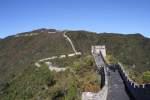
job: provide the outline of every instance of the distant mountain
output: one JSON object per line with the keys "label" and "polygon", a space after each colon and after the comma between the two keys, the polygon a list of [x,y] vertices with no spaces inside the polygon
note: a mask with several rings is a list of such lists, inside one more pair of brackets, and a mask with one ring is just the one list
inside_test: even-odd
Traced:
{"label": "distant mountain", "polygon": [[52,29],[40,28],[42,29],[38,29],[31,32],[43,33],[53,32],[57,32],[59,30],[53,29]]}
{"label": "distant mountain", "polygon": [[[14,75],[15,75],[24,70],[29,65],[31,65],[36,61],[40,59],[57,55],[64,54],[72,53],[72,49],[69,43],[65,39],[62,34],[62,32],[57,32],[53,34],[48,34],[49,30],[44,29],[40,29],[30,32],[20,33],[16,38],[16,34],[15,36],[10,36],[0,41],[0,63],[0,76],[4,76],[2,77],[0,77],[0,80],[7,80]],[[32,36],[27,34],[32,34],[33,32],[37,32],[38,34]],[[53,30],[52,30],[53,32],[55,31]],[[25,34],[27,35],[24,35]]]}
{"label": "distant mountain", "polygon": [[[45,64],[44,62],[41,67],[37,68],[34,63],[42,59],[54,56],[63,55],[67,55],[73,53],[74,53],[70,44],[63,35],[64,31],[57,31],[45,29],[38,29],[40,30],[36,30],[29,32],[22,33],[12,36],[10,36],[0,41],[0,100],[5,100],[9,99],[14,100],[20,100],[22,99],[27,100],[36,99],[51,100],[55,100],[58,98],[64,98],[64,93],[66,93],[67,91],[68,97],[67,95],[68,100],[74,100],[70,98],[81,98],[81,94],[78,93],[82,90],[83,92],[83,87],[86,83],[83,81],[89,82],[89,75],[94,76],[90,78],[92,79],[94,83],[95,81],[96,76],[98,79],[96,82],[98,85],[98,89],[100,88],[100,84],[98,84],[99,77],[97,77],[94,69],[93,66],[94,63],[91,63],[92,56],[89,60],[89,56],[85,57],[66,57],[66,59],[58,60],[57,58],[55,62],[60,64],[59,68],[60,67],[61,67],[68,64],[66,63],[70,63],[69,67],[75,67],[73,72],[70,72],[70,70],[66,70],[65,72],[51,72]],[[76,87],[82,82],[83,82],[78,89]],[[85,71],[87,73],[82,73]],[[73,93],[71,92],[69,91],[73,91]],[[78,70],[81,69],[82,67],[82,70]],[[86,76],[83,78],[81,77]],[[67,67],[69,66],[64,66]],[[66,99],[66,94],[65,97]],[[64,99],[59,99],[62,100]]]}
{"label": "distant mountain", "polygon": [[79,31],[72,31],[68,32],[69,37],[71,37],[76,47],[77,48],[84,53],[90,53],[91,51],[91,46],[94,45],[106,45],[107,55],[111,55],[118,61],[122,62],[128,71],[132,79],[140,83],[144,83],[143,76],[144,72],[150,70],[150,39],[141,35],[142,34],[131,34],[123,35],[125,34],[107,33],[100,33],[98,34],[89,32]]}
{"label": "distant mountain", "polygon": [[[19,33],[13,36],[16,36],[14,37],[25,36],[31,36],[40,34],[45,33],[43,34],[50,33],[48,34],[53,33],[59,32],[59,31],[55,29],[50,29],[42,28],[40,29],[35,30],[28,32]],[[10,35],[9,37],[11,37]]]}
{"label": "distant mountain", "polygon": [[[27,76],[28,71],[32,71],[33,69],[34,63],[40,59],[58,55],[73,53],[72,49],[69,43],[63,36],[63,32],[53,29],[47,29],[41,28],[43,29],[34,30],[30,32],[19,33],[19,34],[5,38],[0,41],[0,90],[3,89],[8,88],[12,81],[16,79],[17,79],[22,75]],[[138,33],[139,34],[131,34],[123,35],[125,34],[107,33],[100,33],[98,34],[93,32],[83,31],[68,31],[66,34],[70,37],[77,50],[77,51],[81,51],[83,55],[90,54],[91,52],[91,46],[94,45],[106,45],[107,54],[113,55],[116,59],[135,71],[137,77],[138,77],[144,72],[148,70],[150,70],[150,39],[145,37]],[[132,66],[136,66],[133,69]],[[16,81],[19,82],[20,80]]]}
{"label": "distant mountain", "polygon": [[124,34],[106,33],[99,33],[99,34],[87,32],[81,31],[71,31],[67,33],[72,39],[76,47],[79,50],[85,53],[85,52],[89,53],[91,50],[91,45],[106,45],[107,53],[109,53],[111,54],[117,59],[123,63],[127,65],[133,66],[134,65],[136,66],[134,70],[140,72],[147,71],[145,70],[150,70],[150,50],[150,39],[145,37],[138,33],[139,34],[130,34],[124,35]]}
{"label": "distant mountain", "polygon": [[[14,36],[10,36],[0,41],[0,71],[1,71],[0,76],[4,76],[0,78],[1,79],[8,79],[9,75],[10,74],[14,74],[14,72],[17,72],[23,70],[26,66],[31,64],[38,60],[38,59],[56,55],[63,54],[71,53],[72,51],[70,45],[65,39],[62,34],[64,33],[55,29],[45,29],[43,28],[41,29],[34,30],[30,32],[19,33],[18,37]],[[107,33],[99,33],[99,34],[91,32],[85,31],[68,31],[67,34],[72,40],[75,45],[76,48],[84,54],[92,52],[91,51],[91,46],[94,45],[106,45],[107,51],[107,53],[114,55],[117,59],[125,64],[130,65],[136,65],[135,71],[142,72],[150,69],[150,39],[145,37],[138,33],[139,34],[131,34],[123,35],[125,34]],[[50,33],[55,33],[53,34],[48,34]],[[33,35],[27,35],[29,34],[33,34]],[[36,34],[34,35],[35,32]],[[19,66],[21,65],[22,67]]]}

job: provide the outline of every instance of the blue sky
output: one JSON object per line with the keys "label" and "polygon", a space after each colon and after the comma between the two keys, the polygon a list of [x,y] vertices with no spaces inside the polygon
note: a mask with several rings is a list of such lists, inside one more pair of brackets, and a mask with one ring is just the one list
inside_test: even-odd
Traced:
{"label": "blue sky", "polygon": [[150,0],[0,0],[0,36],[1,38],[14,34],[40,28],[54,28],[62,30],[64,29],[81,30],[79,29],[86,30],[97,32],[113,32],[129,34],[132,33],[140,33],[144,35],[145,36],[150,37]]}

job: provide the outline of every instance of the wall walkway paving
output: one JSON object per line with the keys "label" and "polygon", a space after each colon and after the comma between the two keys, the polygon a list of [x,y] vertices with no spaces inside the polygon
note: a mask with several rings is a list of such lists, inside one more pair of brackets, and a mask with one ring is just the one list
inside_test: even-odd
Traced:
{"label": "wall walkway paving", "polygon": [[111,70],[110,69],[109,80],[109,84],[108,95],[107,100],[130,100],[130,98],[127,93],[122,79],[118,71],[116,70],[115,72]]}

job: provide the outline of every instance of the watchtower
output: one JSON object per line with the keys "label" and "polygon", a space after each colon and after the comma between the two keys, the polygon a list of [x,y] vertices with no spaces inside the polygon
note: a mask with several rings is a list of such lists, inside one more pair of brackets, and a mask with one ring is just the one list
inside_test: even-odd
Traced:
{"label": "watchtower", "polygon": [[104,58],[105,56],[106,58],[106,49],[105,45],[95,45],[97,46],[92,46],[91,52],[93,53],[91,54],[99,54],[101,52]]}

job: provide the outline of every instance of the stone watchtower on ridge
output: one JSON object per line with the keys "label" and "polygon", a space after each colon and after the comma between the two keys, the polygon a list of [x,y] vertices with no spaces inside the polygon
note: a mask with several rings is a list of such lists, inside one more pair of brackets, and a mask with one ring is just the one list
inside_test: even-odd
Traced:
{"label": "stone watchtower on ridge", "polygon": [[92,46],[91,52],[93,53],[91,54],[99,54],[101,52],[104,58],[105,56],[106,58],[106,49],[105,45],[95,45],[97,46]]}

